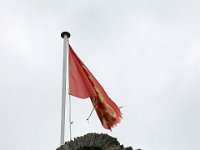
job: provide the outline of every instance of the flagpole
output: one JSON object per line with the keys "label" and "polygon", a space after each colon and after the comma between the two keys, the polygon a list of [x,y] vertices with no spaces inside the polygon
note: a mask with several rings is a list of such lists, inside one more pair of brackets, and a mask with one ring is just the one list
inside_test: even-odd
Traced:
{"label": "flagpole", "polygon": [[68,66],[69,54],[69,47],[68,38],[70,37],[70,33],[68,32],[63,32],[62,31],[61,36],[63,39],[63,67],[62,84],[62,99],[61,116],[61,130],[60,145],[63,145],[64,144],[65,128],[65,109],[66,101],[66,97],[67,91],[69,95],[69,85],[70,84],[66,85],[66,80],[67,78],[69,84],[69,70]]}

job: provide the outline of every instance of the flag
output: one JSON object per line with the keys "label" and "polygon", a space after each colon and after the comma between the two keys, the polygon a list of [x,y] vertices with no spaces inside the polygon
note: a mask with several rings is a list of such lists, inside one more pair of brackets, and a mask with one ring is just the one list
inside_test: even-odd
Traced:
{"label": "flag", "polygon": [[121,113],[119,107],[111,100],[97,80],[80,59],[73,50],[71,46],[69,46],[69,94],[80,98],[90,98],[94,108],[104,128],[111,130],[111,128],[115,125],[120,122],[121,118]]}

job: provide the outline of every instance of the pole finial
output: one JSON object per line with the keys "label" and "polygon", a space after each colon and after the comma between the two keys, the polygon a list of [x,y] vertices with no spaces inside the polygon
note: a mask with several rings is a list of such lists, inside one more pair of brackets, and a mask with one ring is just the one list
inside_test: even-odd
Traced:
{"label": "pole finial", "polygon": [[65,31],[61,33],[61,37],[64,38],[65,34],[69,39],[70,37],[71,36],[69,32]]}

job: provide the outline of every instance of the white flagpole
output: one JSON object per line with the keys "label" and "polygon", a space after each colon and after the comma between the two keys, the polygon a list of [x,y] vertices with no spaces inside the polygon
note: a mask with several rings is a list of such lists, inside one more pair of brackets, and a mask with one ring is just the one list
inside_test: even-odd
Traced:
{"label": "white flagpole", "polygon": [[62,31],[61,36],[63,39],[63,68],[62,85],[62,100],[61,121],[61,130],[60,145],[63,145],[64,144],[65,128],[65,111],[66,99],[66,95],[70,93],[68,93],[69,91],[69,86],[70,85],[65,83],[67,78],[68,82],[69,83],[69,69],[68,65],[69,55],[69,45],[68,38],[70,37],[70,33],[68,32],[63,32]]}

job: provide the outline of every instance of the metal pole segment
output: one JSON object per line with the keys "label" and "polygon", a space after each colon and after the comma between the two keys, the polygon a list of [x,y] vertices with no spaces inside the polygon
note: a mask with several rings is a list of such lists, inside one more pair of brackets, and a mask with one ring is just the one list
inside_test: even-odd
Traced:
{"label": "metal pole segment", "polygon": [[[68,73],[67,68],[67,60],[69,48],[68,39],[70,37],[70,33],[66,32],[63,32],[62,31],[61,36],[63,39],[63,69],[62,84],[62,100],[61,121],[61,130],[60,145],[63,145],[64,143],[65,127],[65,113],[66,97],[66,83],[67,71]],[[69,89],[68,90],[69,92]]]}

